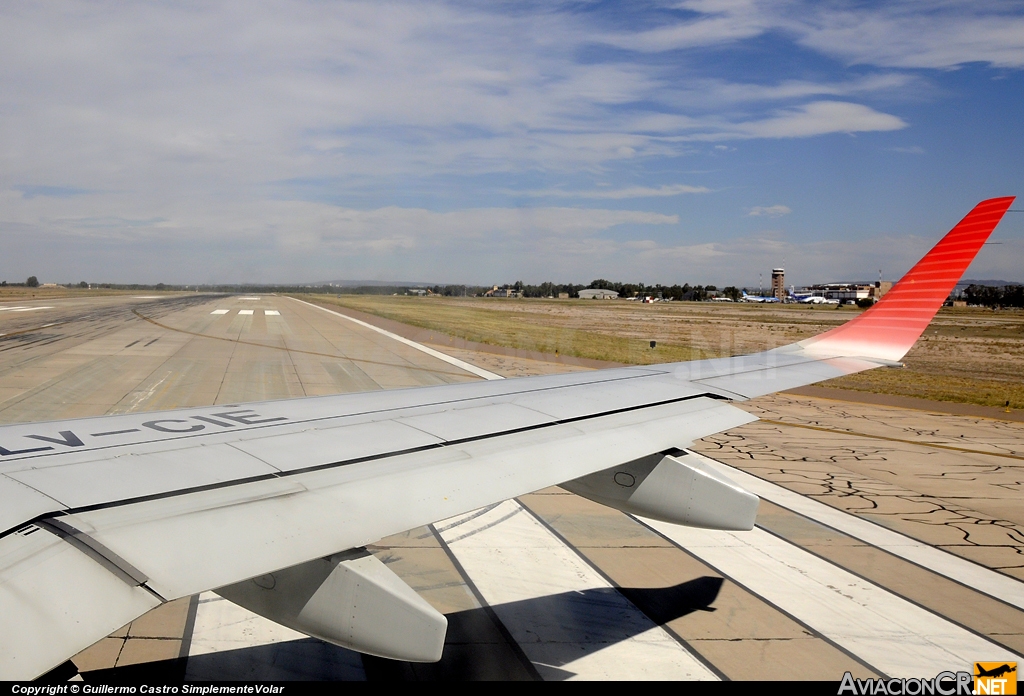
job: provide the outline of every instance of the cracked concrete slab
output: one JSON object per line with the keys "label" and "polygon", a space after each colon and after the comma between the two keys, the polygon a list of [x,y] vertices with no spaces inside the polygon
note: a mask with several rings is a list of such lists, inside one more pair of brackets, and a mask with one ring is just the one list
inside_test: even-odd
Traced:
{"label": "cracked concrete slab", "polygon": [[[1015,489],[1024,478],[1024,456],[1010,459],[1024,451],[1024,424],[945,414],[932,414],[865,404],[849,404],[781,394],[763,397],[740,406],[772,423],[758,422],[700,441],[692,449],[825,503],[872,520],[894,530],[978,562],[1019,579],[1024,579],[1024,505]],[[933,448],[936,443],[992,452],[988,455]],[[846,435],[842,431],[872,434],[901,441]]]}

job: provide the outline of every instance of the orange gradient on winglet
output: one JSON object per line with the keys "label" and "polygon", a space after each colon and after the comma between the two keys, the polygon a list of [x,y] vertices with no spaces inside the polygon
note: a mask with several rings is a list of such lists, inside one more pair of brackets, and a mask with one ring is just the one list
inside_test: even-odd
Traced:
{"label": "orange gradient on winglet", "polygon": [[1002,197],[982,201],[947,234],[877,303],[862,314],[834,329],[799,343],[807,352],[815,355],[863,357],[897,362],[907,353],[924,331],[1016,197]]}

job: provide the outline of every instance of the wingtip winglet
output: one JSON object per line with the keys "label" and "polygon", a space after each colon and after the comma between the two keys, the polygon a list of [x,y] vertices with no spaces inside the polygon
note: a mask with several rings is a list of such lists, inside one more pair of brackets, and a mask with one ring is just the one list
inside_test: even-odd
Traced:
{"label": "wingtip winglet", "polygon": [[1010,196],[988,199],[979,203],[916,264],[875,306],[841,326],[801,343],[808,351],[825,355],[866,357],[898,362],[916,342],[963,275],[1015,199]]}

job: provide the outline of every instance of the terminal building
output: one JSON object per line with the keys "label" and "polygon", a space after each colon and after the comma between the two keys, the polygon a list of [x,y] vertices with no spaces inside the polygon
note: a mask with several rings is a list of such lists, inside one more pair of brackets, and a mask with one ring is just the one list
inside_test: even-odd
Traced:
{"label": "terminal building", "polygon": [[[832,283],[812,285],[804,289],[811,295],[841,301],[864,299],[870,298],[876,301],[880,300],[892,286],[892,281],[877,281],[873,283]],[[773,290],[774,288],[774,270],[773,272]]]}

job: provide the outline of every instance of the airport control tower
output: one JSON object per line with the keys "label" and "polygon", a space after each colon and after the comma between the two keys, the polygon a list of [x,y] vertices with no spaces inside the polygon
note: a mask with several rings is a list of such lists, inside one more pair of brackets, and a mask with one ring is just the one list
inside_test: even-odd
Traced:
{"label": "airport control tower", "polygon": [[771,295],[780,300],[780,301],[784,300],[787,296],[784,279],[784,268],[775,268],[772,270],[771,287]]}

